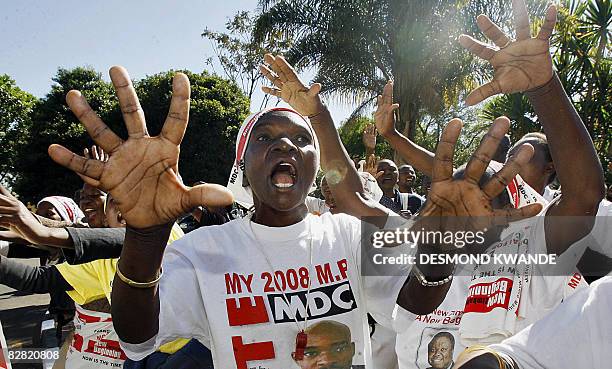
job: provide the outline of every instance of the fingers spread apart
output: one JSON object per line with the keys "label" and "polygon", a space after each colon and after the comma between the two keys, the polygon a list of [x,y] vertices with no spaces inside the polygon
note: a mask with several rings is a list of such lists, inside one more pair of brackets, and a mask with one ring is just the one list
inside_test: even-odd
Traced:
{"label": "fingers spread apart", "polygon": [[526,5],[524,0],[512,0],[512,6],[514,18],[514,22],[516,31],[516,40],[528,40],[531,36],[530,29],[529,16]]}
{"label": "fingers spread apart", "polygon": [[520,147],[519,151],[508,160],[501,170],[494,175],[483,187],[483,191],[488,198],[492,199],[501,193],[520,171],[522,167],[526,165],[531,159],[535,150],[530,144],[525,144]]}
{"label": "fingers spread apart", "polygon": [[553,32],[557,19],[557,9],[555,5],[550,5],[547,10],[545,18],[544,23],[538,34],[537,38],[544,41],[549,40]]}
{"label": "fingers spread apart", "polygon": [[478,183],[483,174],[486,170],[499,145],[501,140],[510,127],[510,122],[508,118],[504,117],[499,117],[494,122],[482,139],[478,148],[474,153],[468,163],[465,172],[465,179],[477,183]]}
{"label": "fingers spread apart", "polygon": [[169,112],[166,119],[160,135],[169,140],[176,145],[180,145],[184,136],[189,120],[190,96],[190,84],[187,76],[182,73],[178,73],[173,77],[172,90],[172,95]]}
{"label": "fingers spread apart", "polygon": [[440,140],[437,146],[434,161],[432,178],[432,182],[437,182],[451,179],[453,172],[453,158],[456,144],[460,134],[463,125],[460,119],[455,118],[450,121],[443,130]]}
{"label": "fingers spread apart", "polygon": [[495,49],[467,35],[459,35],[459,42],[464,48],[468,50],[475,55],[483,59],[488,61],[493,58],[493,57],[498,50]]}
{"label": "fingers spread apart", "polygon": [[71,151],[60,145],[53,144],[49,147],[48,152],[52,159],[59,164],[75,172],[85,179],[87,183],[98,187],[100,178],[103,172],[104,167],[104,163],[100,161],[92,159],[88,159],[75,154]]}
{"label": "fingers spread apart", "polygon": [[492,22],[488,16],[482,14],[477,17],[477,24],[479,28],[494,44],[500,48],[506,47],[510,41],[510,39],[496,24]]}
{"label": "fingers spread apart", "polygon": [[126,69],[120,66],[115,66],[110,69],[109,74],[117,95],[123,116],[129,136],[137,138],[148,135],[146,126],[144,113],[142,109],[131,80]]}
{"label": "fingers spread apart", "polygon": [[112,153],[118,149],[123,142],[116,134],[112,132],[109,128],[93,110],[79,91],[75,90],[68,91],[66,98],[66,102],[79,121],[83,124],[91,138],[106,151]]}

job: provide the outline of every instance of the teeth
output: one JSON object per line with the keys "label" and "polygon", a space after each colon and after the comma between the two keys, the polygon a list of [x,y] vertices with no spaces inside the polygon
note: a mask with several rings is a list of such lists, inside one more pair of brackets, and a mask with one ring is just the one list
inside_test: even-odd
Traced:
{"label": "teeth", "polygon": [[278,188],[288,188],[293,186],[293,184],[289,183],[275,183],[277,184],[273,184]]}

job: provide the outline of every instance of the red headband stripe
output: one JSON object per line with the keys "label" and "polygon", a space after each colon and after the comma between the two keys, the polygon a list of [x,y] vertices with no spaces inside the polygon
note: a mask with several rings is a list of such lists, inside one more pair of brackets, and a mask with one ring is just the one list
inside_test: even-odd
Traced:
{"label": "red headband stripe", "polygon": [[305,121],[310,129],[310,125],[306,119],[296,111],[292,109],[288,108],[280,107],[277,107],[266,110],[264,110],[256,114],[245,124],[239,139],[236,151],[236,159],[235,163],[237,166],[244,154],[249,137],[254,126],[261,116],[267,113],[274,111],[284,111],[293,113],[297,115]]}

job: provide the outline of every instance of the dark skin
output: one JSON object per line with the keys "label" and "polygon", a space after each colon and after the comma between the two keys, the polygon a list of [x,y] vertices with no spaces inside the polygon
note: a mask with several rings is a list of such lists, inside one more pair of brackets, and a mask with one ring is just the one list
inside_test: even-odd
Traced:
{"label": "dark skin", "polygon": [[416,178],[416,174],[413,167],[409,165],[403,165],[399,167],[399,179],[398,181],[399,191],[403,193],[412,193],[414,192],[413,188],[414,182]]}
{"label": "dark skin", "polygon": [[[432,189],[429,200],[422,210],[423,217],[466,216],[479,216],[484,219],[496,216],[511,217],[526,217],[535,215],[542,208],[538,205],[517,209],[494,209],[491,202],[505,187],[502,183],[507,183],[530,158],[534,149],[530,146],[524,147],[504,168],[495,179],[489,181],[481,187],[478,182],[497,146],[500,138],[507,132],[509,125],[507,118],[498,118],[474,155],[478,160],[472,159],[466,170],[466,178],[452,179],[452,159],[454,150],[462,125],[461,121],[457,119],[452,120],[445,129],[435,156]],[[298,77],[294,69],[280,56],[266,55],[266,63],[270,66],[262,66],[261,71],[275,87],[263,87],[264,92],[283,98],[286,102],[303,115],[310,116],[321,147],[321,164],[337,204],[342,212],[359,217],[368,216],[377,217],[373,224],[383,228],[389,212],[378,203],[364,199],[362,184],[342,144],[330,114],[323,105],[318,94],[321,87],[318,83],[308,87]],[[408,278],[401,290],[396,302],[407,310],[419,315],[430,313],[444,300],[450,284],[446,284],[438,287],[424,287],[414,278]],[[426,276],[448,276],[453,268],[452,264],[420,266]],[[416,222],[419,230],[421,226],[429,230],[440,229],[440,222]],[[423,245],[419,252],[427,253],[440,252],[439,245]],[[480,224],[473,224],[476,230],[490,225]]]}
{"label": "dark skin", "polygon": [[380,176],[377,176],[377,181],[385,196],[392,198],[394,195],[394,187],[398,181],[398,169],[395,163],[390,160],[385,159],[379,161],[377,165],[377,173],[382,172],[384,173]]}
{"label": "dark skin", "polygon": [[517,145],[510,150],[508,154],[510,156],[514,154],[519,145],[526,144],[524,143],[530,144],[535,147],[535,152],[528,166],[527,166],[519,173],[524,180],[541,195],[545,192],[545,187],[549,185],[549,179],[555,171],[554,163],[548,159],[545,152],[538,143],[538,140],[533,138],[526,138],[520,140]]}
{"label": "dark skin", "polygon": [[[254,128],[245,153],[245,169],[248,182],[253,192],[253,198],[256,209],[254,221],[263,225],[280,227],[294,224],[305,218],[307,211],[304,203],[306,196],[315,178],[318,165],[318,155],[309,129],[304,121],[295,114],[287,112],[276,112],[261,119]],[[277,165],[282,162],[290,163],[294,165],[296,172],[296,183],[289,188],[277,188],[272,182],[272,173]]]}
{"label": "dark skin", "polygon": [[105,227],[104,206],[105,196],[103,192],[90,185],[85,183],[80,193],[79,200],[79,207],[84,213],[90,227],[95,228]]}
{"label": "dark skin", "polygon": [[[466,104],[472,105],[498,93],[510,93],[523,92],[527,94],[546,133],[553,161],[557,164],[555,169],[563,191],[559,200],[546,213],[546,239],[548,251],[559,255],[590,231],[598,205],[604,194],[603,170],[587,130],[553,71],[550,53],[549,40],[556,22],[556,6],[550,6],[541,30],[535,38],[530,36],[529,19],[524,0],[512,0],[517,39],[514,41],[484,15],[480,15],[477,20],[478,26],[498,47],[492,47],[465,35],[460,36],[459,42],[474,54],[490,62],[495,71],[493,80],[475,90],[467,97]],[[378,130],[400,154],[418,170],[426,174],[433,173],[433,154],[411,142],[396,131],[393,122],[393,112],[400,106],[393,103],[393,85],[389,82],[380,98],[377,112],[375,116]],[[542,173],[542,179],[532,180],[535,188],[544,190],[540,183],[547,181],[549,169],[537,157],[533,164],[537,164],[536,168],[525,167],[520,171],[521,175],[527,171]],[[581,221],[563,221],[561,217],[580,217]]]}

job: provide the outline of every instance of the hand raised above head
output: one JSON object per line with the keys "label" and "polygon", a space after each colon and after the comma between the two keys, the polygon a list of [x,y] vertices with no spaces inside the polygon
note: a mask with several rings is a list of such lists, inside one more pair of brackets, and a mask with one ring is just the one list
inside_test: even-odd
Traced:
{"label": "hand raised above head", "polygon": [[453,157],[455,148],[462,126],[461,120],[453,119],[448,123],[443,132],[436,150],[431,187],[425,205],[418,215],[437,217],[463,217],[454,224],[460,224],[467,228],[461,230],[482,230],[496,224],[501,220],[506,221],[516,220],[537,215],[541,208],[541,204],[534,204],[518,209],[511,208],[495,209],[492,205],[492,200],[501,193],[520,170],[522,166],[528,163],[533,154],[533,147],[527,144],[522,146],[517,153],[505,164],[503,168],[481,186],[479,182],[486,170],[494,154],[501,139],[509,128],[510,121],[505,117],[500,117],[495,120],[468,163],[462,178],[453,178]]}
{"label": "hand raised above head", "polygon": [[310,86],[301,81],[293,67],[281,56],[275,56],[271,54],[266,54],[263,59],[267,65],[261,65],[260,71],[275,87],[262,87],[263,92],[276,96],[282,99],[300,114],[307,117],[312,117],[319,114],[324,109],[319,94],[322,84],[316,83]]}
{"label": "hand raised above head", "polygon": [[516,35],[514,41],[485,15],[481,14],[477,19],[477,24],[480,29],[497,47],[491,46],[476,40],[468,35],[461,35],[458,40],[462,46],[477,56],[488,61],[494,69],[494,76],[492,80],[471,92],[466,99],[467,105],[474,105],[491,96],[502,93],[509,93],[524,92],[541,86],[552,80],[553,70],[549,41],[556,22],[557,10],[554,4],[548,7],[544,23],[536,38],[532,38],[530,32],[529,16],[524,0],[512,0]]}
{"label": "hand raised above head", "polygon": [[376,126],[373,124],[368,124],[364,129],[363,133],[362,134],[362,141],[366,149],[367,150],[371,150],[372,152],[375,150],[376,144],[376,137],[377,133]]}
{"label": "hand raised above head", "polygon": [[393,102],[393,81],[388,81],[383,90],[383,94],[377,97],[377,109],[374,115],[376,129],[384,136],[388,136],[395,131],[395,121],[394,112],[399,108],[399,104]]}
{"label": "hand raised above head", "polygon": [[92,138],[111,157],[105,162],[92,158],[85,158],[77,155],[62,146],[53,144],[49,148],[49,153],[54,161],[76,172],[87,183],[111,194],[128,225],[135,228],[144,228],[170,222],[198,205],[223,206],[232,203],[232,195],[225,187],[212,184],[207,184],[189,188],[183,185],[177,174],[179,151],[189,118],[190,90],[189,80],[185,74],[177,73],[174,78],[172,98],[168,115],[159,136],[152,137],[148,134],[144,114],[127,71],[122,67],[115,67],[110,69],[110,76],[116,92],[129,137],[125,142],[111,131],[92,109],[79,91],[72,90],[67,95],[68,106],[85,127]]}

